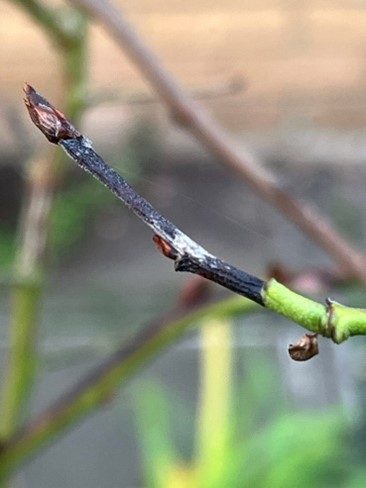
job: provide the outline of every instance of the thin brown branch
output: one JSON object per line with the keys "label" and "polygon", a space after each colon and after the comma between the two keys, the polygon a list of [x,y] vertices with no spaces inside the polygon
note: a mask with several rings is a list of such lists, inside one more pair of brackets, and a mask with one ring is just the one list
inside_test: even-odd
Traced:
{"label": "thin brown branch", "polygon": [[299,201],[282,189],[270,173],[262,169],[259,161],[243,149],[237,149],[228,135],[200,104],[191,100],[179,83],[165,68],[149,47],[142,40],[118,9],[113,6],[108,0],[68,0],[73,4],[83,8],[97,20],[114,38],[119,45],[142,72],[162,99],[169,107],[176,118],[224,164],[235,171],[250,187],[291,221],[328,254],[334,259],[344,273],[356,278],[366,284],[366,258],[341,236],[325,217],[321,215],[310,205]]}

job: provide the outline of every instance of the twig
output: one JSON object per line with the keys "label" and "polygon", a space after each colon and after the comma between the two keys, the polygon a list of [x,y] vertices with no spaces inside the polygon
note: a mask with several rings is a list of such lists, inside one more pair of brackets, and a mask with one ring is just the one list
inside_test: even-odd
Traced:
{"label": "twig", "polygon": [[26,97],[25,101],[32,120],[48,139],[52,143],[59,144],[65,151],[80,167],[89,172],[112,191],[116,196],[146,224],[154,231],[156,244],[160,248],[164,255],[174,260],[176,271],[187,271],[198,274],[218,283],[263,305],[261,292],[264,282],[224,262],[208,253],[205,249],[192,240],[172,223],[155,210],[150,203],[140,196],[117,172],[107,165],[99,155],[92,149],[91,141],[80,134],[71,124],[64,115],[52,106],[30,86],[26,84],[25,89]]}
{"label": "twig", "polygon": [[169,107],[175,117],[189,130],[211,151],[218,157],[220,161],[238,173],[247,183],[254,190],[295,224],[309,237],[334,259],[344,273],[366,283],[366,258],[351,246],[332,226],[325,217],[320,215],[312,206],[301,203],[281,188],[270,173],[260,169],[260,164],[254,157],[243,150],[237,150],[226,133],[201,105],[191,100],[176,80],[163,66],[160,61],[155,55],[144,43],[132,27],[122,15],[120,11],[107,0],[69,0],[72,4],[77,5],[96,18],[115,39],[120,46],[137,66]]}
{"label": "twig", "polygon": [[351,335],[366,334],[366,310],[347,308],[328,299],[325,306],[297,294],[272,279],[266,283],[262,280],[225,262],[211,254],[185,234],[156,210],[127,183],[122,176],[109,166],[93,149],[91,141],[77,131],[61,112],[54,107],[30,86],[25,85],[25,102],[32,121],[37,126],[50,142],[60,145],[69,157],[108,188],[154,232],[154,240],[160,250],[165,256],[174,261],[176,271],[183,271],[197,274],[250,299],[255,302],[287,317],[313,332],[331,338],[337,343],[343,342]]}
{"label": "twig", "polygon": [[92,371],[69,391],[48,408],[43,411],[14,434],[2,447],[0,451],[0,483],[4,480],[27,459],[62,433],[63,434],[77,422],[95,410],[106,404],[120,387],[124,385],[138,369],[145,365],[165,348],[181,337],[188,328],[206,318],[228,318],[248,313],[256,308],[254,304],[244,299],[235,297],[224,301],[189,310],[185,307],[181,306],[160,319],[155,321],[134,337],[127,345],[123,346]]}

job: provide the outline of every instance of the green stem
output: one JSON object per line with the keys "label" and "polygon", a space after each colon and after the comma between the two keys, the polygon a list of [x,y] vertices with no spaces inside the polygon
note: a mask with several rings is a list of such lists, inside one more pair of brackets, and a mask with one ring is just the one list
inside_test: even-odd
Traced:
{"label": "green stem", "polygon": [[73,42],[64,47],[61,52],[63,65],[64,87],[65,96],[64,109],[70,116],[71,120],[78,122],[82,115],[86,105],[87,77],[87,34],[88,22],[86,16],[76,10],[67,11],[69,20],[73,25]]}
{"label": "green stem", "polygon": [[177,341],[192,324],[199,324],[201,320],[210,317],[221,318],[237,316],[252,310],[256,310],[258,306],[241,297],[236,297],[204,307],[173,321],[154,328],[153,332],[148,328],[129,342],[127,346],[117,352],[107,360],[104,364],[82,381],[68,394],[43,412],[11,438],[3,447],[0,456],[0,482],[4,480],[28,458],[34,454],[61,434],[65,433],[77,422],[84,418],[94,410],[104,405],[117,388],[124,386],[134,373],[169,345]]}
{"label": "green stem", "polygon": [[20,416],[20,406],[24,404],[29,392],[30,385],[32,384],[36,367],[36,359],[33,353],[35,347],[36,337],[36,332],[39,312],[38,305],[40,294],[40,281],[31,282],[15,285],[13,293],[13,303],[12,305],[13,313],[10,325],[10,334],[9,345],[11,353],[9,357],[9,363],[8,370],[4,392],[1,414],[1,435],[2,439],[6,439],[16,430],[18,421]]}
{"label": "green stem", "polygon": [[[10,437],[23,417],[28,403],[30,391],[35,377],[37,360],[36,341],[44,280],[43,257],[48,237],[48,231],[55,184],[63,172],[63,153],[56,147],[48,154],[47,159],[39,158],[33,161],[30,170],[28,184],[28,195],[23,208],[19,245],[15,264],[14,279],[15,285],[13,290],[11,314],[10,333],[9,364],[0,407],[0,436],[3,441]],[[44,27],[52,39],[58,41],[59,49],[63,65],[65,98],[64,105],[74,119],[78,119],[83,111],[82,95],[85,91],[86,69],[86,20],[79,12],[67,10],[67,14],[73,18],[74,33],[64,30],[55,12],[35,1],[21,1],[17,2],[40,24]],[[67,42],[61,42],[61,40],[67,37]]]}
{"label": "green stem", "polygon": [[282,315],[299,324],[310,331],[330,338],[338,344],[355,335],[366,335],[366,310],[364,309],[347,307],[338,303],[328,300],[324,305],[302,296],[290,290],[272,278],[266,285],[263,290],[263,299],[266,307]]}

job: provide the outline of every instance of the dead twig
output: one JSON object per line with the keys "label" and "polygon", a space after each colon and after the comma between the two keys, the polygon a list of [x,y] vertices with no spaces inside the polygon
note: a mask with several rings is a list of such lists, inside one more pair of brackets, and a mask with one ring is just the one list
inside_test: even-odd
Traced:
{"label": "dead twig", "polygon": [[60,111],[56,109],[30,86],[26,84],[25,89],[26,97],[25,102],[33,123],[40,129],[50,142],[60,145],[71,158],[83,169],[90,173],[113,192],[116,196],[146,224],[155,232],[154,240],[161,252],[167,257],[175,261],[175,271],[185,271],[197,274],[217,283],[262,305],[264,304],[261,293],[264,281],[232,266],[209,253],[202,247],[185,234],[171,222],[160,214],[149,202],[142,197],[125,181],[123,177],[108,165],[93,149],[91,141],[78,132]]}

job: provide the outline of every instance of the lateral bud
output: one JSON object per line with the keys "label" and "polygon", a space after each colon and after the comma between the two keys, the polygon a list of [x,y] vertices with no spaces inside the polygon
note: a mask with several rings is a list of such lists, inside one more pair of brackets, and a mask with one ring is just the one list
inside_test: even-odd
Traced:
{"label": "lateral bud", "polygon": [[291,358],[296,361],[306,361],[310,359],[319,353],[319,349],[318,345],[317,334],[304,334],[299,340],[296,344],[289,344],[288,351]]}
{"label": "lateral bud", "polygon": [[159,251],[165,256],[173,260],[175,260],[178,256],[178,254],[176,250],[166,241],[163,238],[156,234],[154,234],[153,239],[154,242]]}

